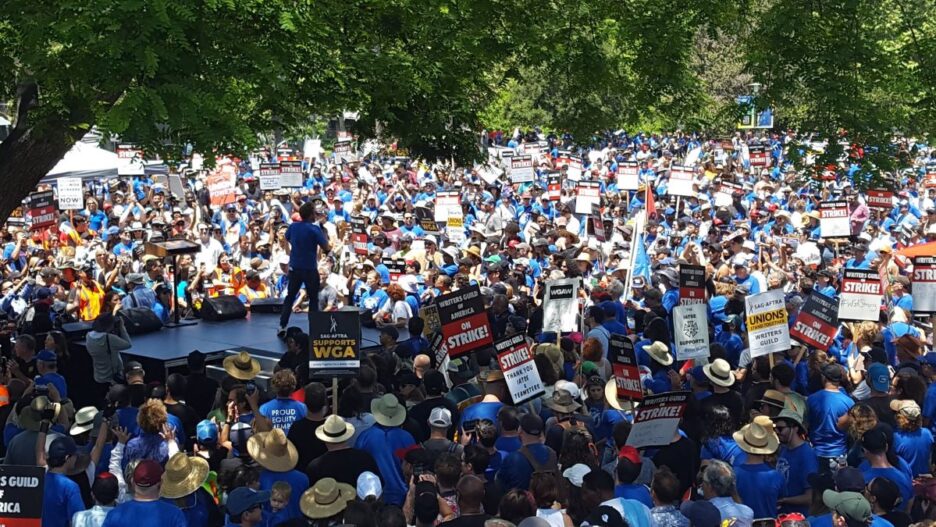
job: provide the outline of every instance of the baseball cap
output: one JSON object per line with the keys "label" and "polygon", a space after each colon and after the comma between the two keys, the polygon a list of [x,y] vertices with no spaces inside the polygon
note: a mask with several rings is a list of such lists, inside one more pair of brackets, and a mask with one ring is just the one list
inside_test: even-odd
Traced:
{"label": "baseball cap", "polygon": [[890,373],[888,368],[884,364],[874,363],[868,368],[868,385],[874,390],[880,392],[887,392],[890,387]]}
{"label": "baseball cap", "polygon": [[834,478],[835,489],[841,492],[849,491],[860,492],[864,489],[865,485],[863,473],[857,467],[844,467],[836,471]]}
{"label": "baseball cap", "polygon": [[157,462],[150,459],[143,459],[133,471],[133,481],[134,485],[142,487],[149,487],[159,483],[163,474],[163,467]]}
{"label": "baseball cap", "polygon": [[126,363],[124,372],[126,376],[132,374],[139,375],[144,375],[145,372],[140,362],[134,361],[130,361]]}
{"label": "baseball cap", "polygon": [[423,384],[427,396],[436,396],[440,395],[446,391],[446,381],[443,373],[436,370],[428,370],[423,377]]}
{"label": "baseball cap", "polygon": [[861,443],[861,447],[871,452],[880,452],[886,450],[888,445],[887,435],[879,426],[867,431],[862,435]]}
{"label": "baseball cap", "polygon": [[77,445],[71,437],[67,436],[58,436],[51,443],[48,450],[48,458],[55,464],[61,464],[68,456],[77,454]]}
{"label": "baseball cap", "polygon": [[591,468],[589,466],[582,463],[578,463],[566,469],[562,472],[562,476],[569,481],[571,485],[581,488],[584,476],[591,472]]}
{"label": "baseball cap", "polygon": [[247,487],[238,487],[229,494],[227,499],[226,506],[228,513],[233,516],[241,514],[249,510],[255,506],[266,503],[270,500],[270,491],[256,491]]}
{"label": "baseball cap", "polygon": [[822,376],[827,379],[833,382],[842,382],[842,368],[837,364],[826,364],[821,370]]}
{"label": "baseball cap", "polygon": [[431,411],[428,423],[433,427],[446,428],[451,426],[452,420],[451,412],[447,408],[441,407],[434,407]]}
{"label": "baseball cap", "polygon": [[41,350],[36,356],[36,360],[42,362],[57,362],[57,357],[54,351],[50,350]]}
{"label": "baseball cap", "polygon": [[625,459],[636,465],[642,464],[642,460],[639,453],[635,447],[626,445],[622,447],[621,446],[618,456],[619,459]]}
{"label": "baseball cap", "polygon": [[701,500],[697,501],[684,501],[680,507],[680,512],[689,519],[691,527],[719,527],[721,524],[721,515],[718,509],[708,500]]}
{"label": "baseball cap", "polygon": [[895,412],[901,414],[910,419],[915,419],[921,415],[921,407],[913,400],[893,400],[890,404],[890,409]]}
{"label": "baseball cap", "polygon": [[537,436],[542,434],[544,425],[542,420],[539,416],[532,414],[525,414],[520,421],[520,427],[522,431],[528,434]]}
{"label": "baseball cap", "polygon": [[206,419],[199,422],[196,427],[196,438],[198,443],[211,445],[212,444],[216,444],[218,439],[218,427],[214,422],[208,419]]}
{"label": "baseball cap", "polygon": [[821,497],[824,504],[836,513],[852,521],[862,523],[866,523],[870,521],[872,513],[870,504],[866,498],[860,493],[856,492],[838,492],[830,490],[826,490]]}

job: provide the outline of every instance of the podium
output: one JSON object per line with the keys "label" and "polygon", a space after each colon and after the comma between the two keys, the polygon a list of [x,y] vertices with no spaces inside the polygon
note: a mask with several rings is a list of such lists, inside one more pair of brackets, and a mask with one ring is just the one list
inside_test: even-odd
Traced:
{"label": "podium", "polygon": [[161,258],[173,258],[173,284],[172,288],[173,308],[173,321],[166,324],[162,327],[173,328],[194,325],[198,323],[197,320],[192,320],[180,321],[180,315],[177,295],[178,277],[178,261],[177,256],[185,254],[192,254],[200,251],[200,245],[185,239],[172,239],[164,241],[146,242],[143,253]]}

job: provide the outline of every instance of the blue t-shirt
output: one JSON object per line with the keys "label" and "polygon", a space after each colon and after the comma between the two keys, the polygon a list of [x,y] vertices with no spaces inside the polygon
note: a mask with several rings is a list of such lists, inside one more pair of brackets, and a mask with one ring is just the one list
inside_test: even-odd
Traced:
{"label": "blue t-shirt", "polygon": [[307,408],[305,404],[288,398],[279,398],[268,401],[261,406],[259,410],[260,414],[271,420],[273,427],[282,429],[284,433],[288,433],[291,426],[294,422],[305,417],[307,412]]}
{"label": "blue t-shirt", "polygon": [[900,489],[902,500],[904,507],[912,499],[913,495],[912,481],[905,473],[898,469],[893,467],[883,468],[872,468],[868,465],[858,467],[864,476],[865,484],[869,483],[876,477],[883,477],[895,483]]}
{"label": "blue t-shirt", "polygon": [[376,424],[360,433],[355,443],[355,447],[371,454],[378,466],[384,486],[383,500],[387,503],[402,506],[408,489],[408,483],[403,480],[401,460],[394,455],[398,449],[409,447],[415,444],[415,441],[410,433],[397,427],[386,427],[382,425]]}
{"label": "blue t-shirt", "polygon": [[42,503],[42,527],[69,527],[73,514],[85,510],[80,490],[77,484],[64,475],[48,471],[45,476],[44,487],[44,493]]}
{"label": "blue t-shirt", "polygon": [[894,447],[896,454],[906,461],[910,467],[913,478],[931,471],[929,465],[934,438],[930,430],[923,428],[911,432],[895,430],[894,437]]}
{"label": "blue t-shirt", "polygon": [[761,518],[776,517],[777,503],[783,489],[784,481],[782,475],[776,470],[765,463],[757,464],[743,464],[735,466],[737,482],[737,489],[743,503],[754,511],[754,518]]}
{"label": "blue t-shirt", "polygon": [[133,500],[119,505],[109,512],[103,523],[103,527],[124,527],[130,525],[136,527],[187,527],[186,518],[178,507],[160,500],[152,501],[139,501]]}
{"label": "blue t-shirt", "polygon": [[746,454],[737,444],[733,437],[729,435],[708,440],[703,443],[700,457],[702,461],[712,459],[720,460],[732,465],[743,463],[746,459]]}
{"label": "blue t-shirt", "polygon": [[652,498],[646,485],[640,484],[619,484],[615,486],[615,497],[620,498],[637,500],[645,505],[649,508],[653,508],[654,506]]}
{"label": "blue t-shirt", "polygon": [[[798,447],[790,449],[785,446],[781,448],[778,458],[776,468],[784,480],[784,486],[781,497],[790,497],[802,495],[810,486],[808,476],[819,471],[817,456],[809,443],[804,443]],[[785,513],[796,512],[808,514],[808,505],[801,506],[783,505],[780,510]]]}
{"label": "blue t-shirt", "polygon": [[308,270],[317,270],[317,251],[319,246],[326,246],[328,241],[320,226],[309,222],[294,222],[287,229],[285,237],[291,246],[289,269]]}
{"label": "blue t-shirt", "polygon": [[852,399],[839,391],[821,390],[807,397],[807,404],[808,427],[813,445],[817,455],[821,457],[832,457],[847,454],[846,433],[838,429],[837,424],[838,419],[847,412],[854,404]]}
{"label": "blue t-shirt", "polygon": [[[287,472],[273,472],[263,468],[260,474],[260,490],[271,490],[274,484],[279,481],[284,481],[290,485],[291,491],[290,499],[283,511],[287,511],[285,515],[287,519],[302,518],[299,502],[302,495],[309,487],[309,480],[306,474],[295,469]],[[269,503],[264,504],[264,511],[270,514],[271,510]]]}
{"label": "blue t-shirt", "polygon": [[[505,489],[516,488],[523,490],[528,490],[530,479],[534,470],[533,466],[519,450],[510,454],[505,458],[497,474],[496,478],[502,485]],[[527,446],[529,453],[539,463],[544,464],[548,461],[550,448],[543,444],[539,443],[535,443]]]}
{"label": "blue t-shirt", "polygon": [[497,439],[494,446],[498,451],[502,451],[508,454],[518,450],[522,445],[519,436],[512,436],[504,437],[502,436]]}

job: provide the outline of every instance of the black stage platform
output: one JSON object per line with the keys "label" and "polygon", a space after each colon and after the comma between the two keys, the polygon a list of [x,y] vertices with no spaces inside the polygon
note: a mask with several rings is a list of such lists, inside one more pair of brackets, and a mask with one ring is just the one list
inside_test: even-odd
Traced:
{"label": "black stage platform", "polygon": [[[164,328],[156,332],[132,337],[132,349],[122,353],[125,362],[129,360],[140,361],[147,373],[147,380],[163,380],[170,372],[186,370],[186,358],[190,352],[197,349],[206,354],[208,364],[218,364],[229,351],[246,350],[263,362],[264,358],[275,362],[286,350],[285,342],[276,336],[279,323],[279,314],[252,313],[245,319],[215,322],[201,320],[195,325],[172,328]],[[379,346],[379,330],[371,328],[362,328],[362,350],[366,352]],[[308,331],[307,313],[294,313],[290,318],[290,326],[296,326]],[[399,328],[400,340],[409,338],[408,330]]]}

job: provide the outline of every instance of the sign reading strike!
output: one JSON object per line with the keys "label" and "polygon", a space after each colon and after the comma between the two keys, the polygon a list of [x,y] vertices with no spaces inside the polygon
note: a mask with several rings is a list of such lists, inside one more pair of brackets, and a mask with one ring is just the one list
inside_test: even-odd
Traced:
{"label": "sign reading strike!", "polygon": [[311,379],[324,379],[336,377],[355,377],[360,369],[360,352],[361,332],[360,313],[356,310],[349,311],[319,312],[309,312],[310,343],[311,347],[309,364]]}
{"label": "sign reading strike!", "polygon": [[838,329],[838,308],[834,299],[813,291],[806,300],[799,313],[790,331],[791,337],[804,344],[825,351],[829,349]]}
{"label": "sign reading strike!", "polygon": [[138,149],[131,145],[120,145],[116,147],[117,159],[117,176],[130,176],[145,175],[145,170],[143,159],[143,154],[142,150]]}
{"label": "sign reading strike!", "polygon": [[533,399],[545,393],[544,387],[525,338],[524,334],[517,334],[498,341],[494,345],[497,354],[499,367],[503,374],[515,406]]}
{"label": "sign reading strike!", "polygon": [[643,399],[643,390],[633,341],[625,335],[611,334],[609,341],[609,359],[611,363],[616,387],[618,399],[629,399],[638,401]]}
{"label": "sign reading strike!", "polygon": [[745,298],[749,347],[753,358],[771,353],[784,351],[790,349],[790,337],[788,325],[788,318],[783,291],[778,289],[751,296]]}
{"label": "sign reading strike!", "polygon": [[606,241],[606,236],[603,218],[601,212],[601,208],[597,205],[593,204],[591,208],[591,213],[590,218],[592,225],[592,231],[597,240],[601,242]]}
{"label": "sign reading strike!", "polygon": [[58,216],[54,201],[54,194],[52,190],[31,193],[26,201],[27,212],[26,217],[26,222],[29,226],[30,230],[40,230],[51,226],[56,223]]}
{"label": "sign reading strike!", "polygon": [[368,252],[368,243],[367,224],[365,218],[360,216],[351,216],[351,222],[352,232],[351,236],[354,253],[360,255],[366,255]]}
{"label": "sign reading strike!", "polygon": [[639,166],[637,162],[622,162],[618,165],[616,177],[618,190],[636,191],[639,186]]}
{"label": "sign reading strike!", "polygon": [[932,256],[922,256],[914,258],[913,263],[912,287],[913,307],[913,312],[921,314],[936,314],[936,257]]}
{"label": "sign reading strike!", "polygon": [[850,235],[850,228],[849,215],[847,201],[840,200],[838,201],[825,201],[819,203],[820,221],[820,231],[821,237],[846,237]]}
{"label": "sign reading strike!", "polygon": [[769,154],[764,146],[760,145],[751,145],[748,147],[750,164],[753,167],[764,168],[769,165]]}
{"label": "sign reading strike!", "polygon": [[679,269],[679,305],[698,304],[705,304],[705,267],[685,264],[680,264]]}
{"label": "sign reading strike!", "polygon": [[858,321],[866,320],[875,321],[879,320],[883,296],[882,286],[879,274],[875,271],[852,269],[844,269],[841,292],[839,298],[838,318],[841,320]]}
{"label": "sign reading strike!", "polygon": [[437,300],[443,343],[449,356],[454,358],[482,347],[489,346],[493,343],[493,337],[478,285],[441,295]]}
{"label": "sign reading strike!", "polygon": [[692,167],[674,166],[670,168],[669,184],[668,182],[667,192],[669,195],[690,197],[696,195],[696,191],[693,189],[694,177],[694,173]]}
{"label": "sign reading strike!", "polygon": [[577,327],[578,306],[577,302],[579,279],[561,279],[547,282],[544,300],[544,331],[559,332],[570,332],[575,331]]}
{"label": "sign reading strike!", "polygon": [[276,190],[281,188],[280,171],[280,165],[277,163],[261,163],[258,177],[261,190]]}
{"label": "sign reading strike!", "polygon": [[667,445],[672,441],[677,431],[680,420],[684,413],[688,403],[689,392],[667,392],[663,393],[647,396],[635,412],[633,426],[627,440],[626,445],[638,448]]}
{"label": "sign reading strike!", "polygon": [[592,205],[600,205],[601,196],[600,189],[600,183],[596,181],[579,181],[576,188],[577,194],[575,208],[575,214],[590,214]]}
{"label": "sign reading strike!", "polygon": [[674,335],[677,359],[681,361],[709,357],[709,338],[707,314],[707,306],[703,303],[694,303],[692,304],[674,306],[673,317]]}
{"label": "sign reading strike!", "polygon": [[869,208],[873,208],[885,210],[891,210],[893,207],[893,192],[885,190],[867,190],[867,204]]}
{"label": "sign reading strike!", "polygon": [[44,467],[24,466],[0,466],[0,525],[12,527],[40,527],[42,515],[45,471]]}
{"label": "sign reading strike!", "polygon": [[280,183],[282,187],[289,188],[303,187],[303,178],[301,161],[286,160],[280,162]]}
{"label": "sign reading strike!", "polygon": [[559,201],[561,197],[562,184],[561,173],[553,173],[548,175],[548,180],[547,193],[549,201]]}
{"label": "sign reading strike!", "polygon": [[511,170],[510,174],[512,183],[523,183],[532,182],[535,176],[533,166],[533,159],[531,155],[519,155],[511,158],[510,163]]}

